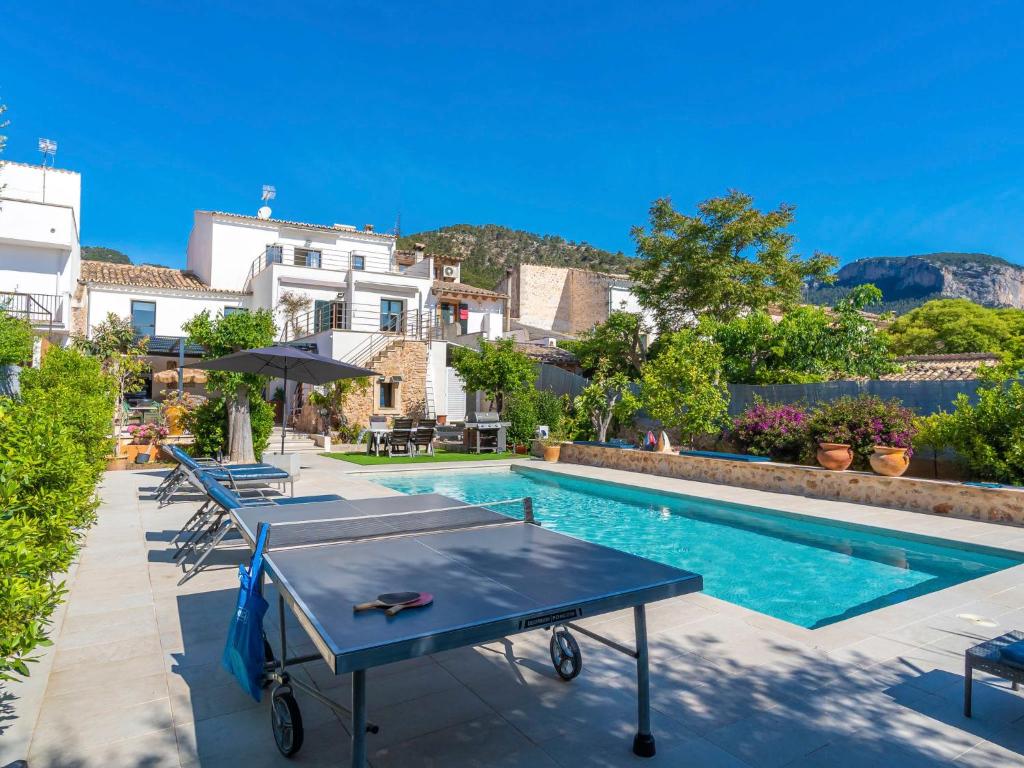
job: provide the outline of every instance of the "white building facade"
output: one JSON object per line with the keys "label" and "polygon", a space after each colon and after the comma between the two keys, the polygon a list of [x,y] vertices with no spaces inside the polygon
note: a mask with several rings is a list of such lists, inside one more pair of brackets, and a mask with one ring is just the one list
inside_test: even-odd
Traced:
{"label": "white building facade", "polygon": [[80,210],[81,176],[74,171],[4,161],[0,166],[0,309],[28,319],[39,329],[47,332],[58,341],[66,341],[71,328],[73,299],[77,286],[80,262]]}

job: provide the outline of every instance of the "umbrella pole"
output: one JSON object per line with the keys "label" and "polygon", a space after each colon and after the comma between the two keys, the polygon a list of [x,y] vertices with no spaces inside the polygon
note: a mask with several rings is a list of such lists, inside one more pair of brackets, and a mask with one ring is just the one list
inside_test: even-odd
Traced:
{"label": "umbrella pole", "polygon": [[283,456],[285,445],[285,436],[287,428],[288,408],[288,384],[287,373],[284,374],[284,400],[282,420],[282,427],[281,450],[280,452]]}

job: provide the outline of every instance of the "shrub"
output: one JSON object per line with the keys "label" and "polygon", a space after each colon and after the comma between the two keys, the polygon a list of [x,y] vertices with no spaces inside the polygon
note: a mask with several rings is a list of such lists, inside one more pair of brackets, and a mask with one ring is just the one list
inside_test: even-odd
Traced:
{"label": "shrub", "polygon": [[808,440],[808,413],[800,406],[788,404],[781,405],[758,402],[733,419],[732,437],[742,450],[755,455],[768,456],[778,461],[794,462],[800,459]]}
{"label": "shrub", "polygon": [[64,586],[53,577],[70,566],[85,528],[92,522],[98,502],[94,493],[112,443],[107,436],[115,395],[110,381],[101,371],[99,362],[72,350],[52,348],[45,357],[41,368],[24,371],[21,399],[0,398],[0,680],[28,674],[32,651],[46,641],[47,622],[64,593]]}
{"label": "shrub", "polygon": [[564,437],[564,424],[569,406],[567,395],[559,396],[549,390],[540,390],[534,394],[537,425],[548,425],[552,437]]}
{"label": "shrub", "polygon": [[33,354],[34,338],[31,325],[27,321],[9,316],[0,311],[0,365],[23,364],[31,360]]}
{"label": "shrub", "polygon": [[511,443],[516,444],[528,443],[534,436],[538,422],[537,403],[534,390],[526,390],[513,395],[506,395],[502,416],[503,420],[510,422],[508,433],[508,438]]}
{"label": "shrub", "polygon": [[267,450],[274,424],[274,410],[273,405],[267,402],[257,395],[250,398],[250,419],[252,434],[254,454],[258,461],[263,453]]}
{"label": "shrub", "polygon": [[914,424],[914,414],[895,399],[886,401],[876,396],[863,395],[856,397],[842,397],[819,406],[812,415],[808,423],[809,450],[812,455],[818,442],[829,442],[850,444],[854,452],[854,467],[866,468],[874,446],[879,445],[908,448],[908,456],[912,455],[912,442],[917,430]]}
{"label": "shrub", "polygon": [[980,479],[1024,486],[1024,385],[1015,381],[1008,386],[1002,385],[987,386],[978,390],[978,402],[973,405],[965,394],[958,395],[953,412],[933,416],[932,432],[939,432],[939,438],[955,449],[964,459],[974,476]]}

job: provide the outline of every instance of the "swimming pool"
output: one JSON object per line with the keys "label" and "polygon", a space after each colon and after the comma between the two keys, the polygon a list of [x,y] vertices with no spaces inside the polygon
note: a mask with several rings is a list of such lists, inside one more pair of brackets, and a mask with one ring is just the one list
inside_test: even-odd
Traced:
{"label": "swimming pool", "polygon": [[1024,557],[1001,550],[957,546],[885,533],[868,527],[846,525],[699,498],[676,496],[518,467],[509,469],[423,471],[375,474],[366,479],[405,493],[439,492],[472,503],[527,496],[533,497],[535,514],[544,526],[563,533],[702,574],[706,593],[807,628],[817,628],[1023,563]]}

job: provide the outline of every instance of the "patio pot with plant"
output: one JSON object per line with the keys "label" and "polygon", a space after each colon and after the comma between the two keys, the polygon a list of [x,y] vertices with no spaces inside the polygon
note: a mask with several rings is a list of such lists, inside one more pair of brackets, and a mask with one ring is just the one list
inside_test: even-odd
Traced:
{"label": "patio pot with plant", "polygon": [[128,429],[133,441],[127,447],[127,461],[137,463],[148,463],[155,454],[158,441],[168,436],[168,429],[161,425],[151,423],[139,425],[131,425]]}
{"label": "patio pot with plant", "polygon": [[560,458],[561,441],[550,439],[549,440],[541,440],[543,460],[547,462],[558,462]]}

